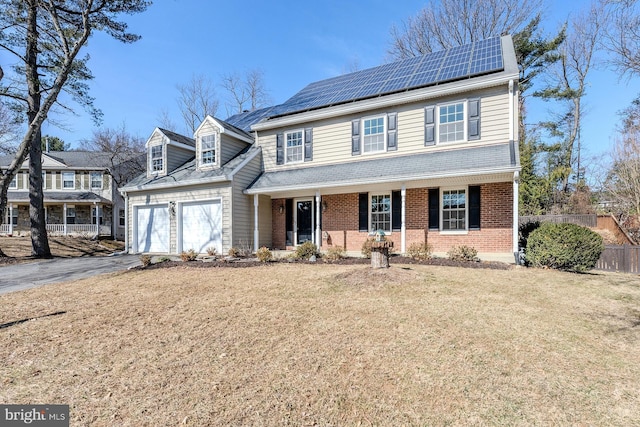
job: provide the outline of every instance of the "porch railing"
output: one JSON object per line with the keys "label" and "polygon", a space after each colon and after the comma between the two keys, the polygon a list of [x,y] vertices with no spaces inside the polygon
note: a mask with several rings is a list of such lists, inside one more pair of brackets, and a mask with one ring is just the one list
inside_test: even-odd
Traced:
{"label": "porch railing", "polygon": [[[66,229],[66,234],[69,235],[92,236],[96,235],[96,224],[67,224]],[[65,228],[64,224],[47,224],[46,227],[48,233],[52,235],[65,235]],[[106,236],[111,235],[111,228],[107,225],[100,225],[98,230],[100,236]],[[0,234],[6,235],[11,233],[10,224],[0,224]],[[29,231],[13,226],[13,233],[15,234],[24,231]]]}

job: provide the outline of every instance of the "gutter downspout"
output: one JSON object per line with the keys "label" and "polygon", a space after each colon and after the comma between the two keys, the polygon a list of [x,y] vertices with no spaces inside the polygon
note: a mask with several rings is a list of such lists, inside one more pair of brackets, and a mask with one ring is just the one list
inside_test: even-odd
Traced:
{"label": "gutter downspout", "polygon": [[[513,253],[516,264],[519,264],[519,240],[518,236],[519,226],[519,172],[514,172],[513,181],[513,204],[512,245]],[[509,139],[512,144],[517,144],[518,142],[515,136],[515,125],[517,118],[515,108],[515,102],[517,102],[517,98],[515,94],[515,84],[512,78],[509,82]]]}

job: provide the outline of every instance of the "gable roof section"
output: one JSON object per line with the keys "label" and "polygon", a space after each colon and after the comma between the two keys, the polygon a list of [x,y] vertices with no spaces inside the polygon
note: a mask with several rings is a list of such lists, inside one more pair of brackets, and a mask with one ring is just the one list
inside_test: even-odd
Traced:
{"label": "gable roof section", "polygon": [[124,191],[141,191],[145,190],[184,186],[213,183],[218,182],[231,181],[236,172],[243,168],[248,162],[261,152],[261,147],[248,146],[235,157],[220,168],[202,170],[197,168],[196,162],[195,158],[187,162],[183,165],[165,176],[153,177],[149,178],[146,174],[142,174],[128,183],[119,190]]}
{"label": "gable roof section", "polygon": [[[113,153],[105,152],[79,151],[57,151],[53,152],[43,152],[43,170],[68,168],[85,169],[104,169],[112,167],[116,164],[126,162],[136,156],[118,156],[117,161],[112,161]],[[0,159],[0,167],[8,167],[15,157],[11,156],[2,156]],[[22,166],[22,168],[28,168],[28,156]]]}
{"label": "gable roof section", "polygon": [[221,133],[225,133],[237,139],[250,144],[254,143],[252,135],[248,132],[244,130],[239,128],[232,124],[214,117],[207,115],[205,118],[195,131],[194,134],[199,133],[200,129],[208,122],[212,122],[213,125],[219,128]]}
{"label": "gable roof section", "polygon": [[184,136],[168,130],[159,127],[155,128],[166,136],[169,140],[193,147],[195,147],[195,141],[191,138]]}
{"label": "gable roof section", "polygon": [[402,156],[389,157],[330,165],[293,169],[263,173],[244,193],[251,194],[270,194],[284,191],[303,190],[312,190],[370,184],[381,184],[453,177],[515,172],[520,170],[516,143],[503,143],[501,144],[488,145]]}
{"label": "gable roof section", "polygon": [[502,38],[494,37],[489,39],[479,41],[445,50],[406,59],[312,83],[304,88],[282,104],[273,108],[269,113],[269,119],[277,117],[341,104],[410,90],[499,72],[505,69],[505,51]]}

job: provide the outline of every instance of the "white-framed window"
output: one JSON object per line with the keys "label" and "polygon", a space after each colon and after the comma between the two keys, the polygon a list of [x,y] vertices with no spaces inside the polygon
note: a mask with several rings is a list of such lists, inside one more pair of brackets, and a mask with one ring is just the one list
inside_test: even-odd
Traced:
{"label": "white-framed window", "polygon": [[42,188],[45,189],[46,189],[46,172],[44,171],[42,171]]}
{"label": "white-framed window", "polygon": [[296,131],[288,132],[285,134],[286,148],[286,163],[303,162],[304,138],[304,133],[301,129]]}
{"label": "white-framed window", "polygon": [[163,145],[157,145],[151,147],[151,171],[154,172],[163,171],[164,167],[163,166]]}
{"label": "white-framed window", "polygon": [[126,224],[125,209],[119,209],[119,225],[120,227],[124,227]]}
{"label": "white-framed window", "polygon": [[75,224],[76,217],[76,213],[75,206],[67,206],[66,213],[66,223],[69,224]]}
{"label": "white-framed window", "polygon": [[[102,206],[97,208],[98,212],[98,216],[99,224],[103,226],[103,210]],[[91,212],[92,224],[96,225],[96,206],[92,207]]]}
{"label": "white-framed window", "polygon": [[74,189],[75,187],[75,172],[63,172],[62,177],[63,185],[63,189]]}
{"label": "white-framed window", "polygon": [[370,223],[372,231],[383,230],[386,232],[391,232],[391,219],[392,215],[391,194],[383,194],[379,195],[370,195]]}
{"label": "white-framed window", "polygon": [[444,231],[463,231],[467,229],[467,193],[466,189],[452,189],[450,190],[442,190],[441,196],[442,198],[442,202],[441,229]]}
{"label": "white-framed window", "polygon": [[13,178],[9,185],[9,189],[17,189],[18,187],[18,179],[19,173],[17,173]]}
{"label": "white-framed window", "polygon": [[465,135],[465,102],[458,102],[449,104],[441,105],[437,106],[438,116],[438,141],[442,143],[464,141],[466,140]]}
{"label": "white-framed window", "polygon": [[102,189],[103,185],[103,176],[102,172],[90,172],[90,188],[93,189]]}
{"label": "white-framed window", "polygon": [[211,165],[216,163],[216,134],[209,135],[205,135],[200,138],[201,150],[201,165]]}
{"label": "white-framed window", "polygon": [[11,215],[10,221],[13,226],[17,226],[18,224],[18,212],[19,210],[17,206],[13,206],[13,209],[10,210],[8,205],[5,211],[5,218],[4,222],[5,224],[9,224],[9,215]]}
{"label": "white-framed window", "polygon": [[363,152],[366,153],[380,152],[386,150],[385,127],[385,116],[377,116],[379,117],[364,118],[362,123],[363,135]]}

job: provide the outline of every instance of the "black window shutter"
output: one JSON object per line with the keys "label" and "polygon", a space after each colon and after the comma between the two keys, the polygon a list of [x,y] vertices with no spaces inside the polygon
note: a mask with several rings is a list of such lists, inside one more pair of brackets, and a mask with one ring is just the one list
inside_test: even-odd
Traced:
{"label": "black window shutter", "polygon": [[353,120],[352,123],[352,155],[358,155],[361,153],[360,142],[360,121],[359,119],[357,120]]}
{"label": "black window shutter", "polygon": [[312,150],[313,144],[312,146],[313,140],[313,129],[311,128],[306,128],[304,132],[305,133],[304,138],[304,161],[309,161],[313,160],[313,148]]}
{"label": "black window shutter", "polygon": [[284,137],[283,133],[278,133],[276,136],[276,146],[277,164],[280,165],[284,164]]}
{"label": "black window shutter", "polygon": [[359,231],[364,232],[368,232],[368,193],[359,193]]}
{"label": "black window shutter", "polygon": [[285,207],[286,223],[286,245],[293,246],[293,199],[286,199]]}
{"label": "black window shutter", "polygon": [[469,190],[469,229],[480,229],[480,211],[481,201],[480,190],[480,186],[470,186],[468,192]]}
{"label": "black window shutter", "polygon": [[397,151],[397,113],[389,113],[387,120],[387,133],[388,131],[387,140],[387,151]]}
{"label": "black window shutter", "polygon": [[480,139],[480,98],[468,100],[468,140],[475,140]]}
{"label": "black window shutter", "polygon": [[392,215],[391,219],[392,227],[392,231],[401,231],[401,227],[402,217],[401,218],[402,204],[401,191],[393,191],[391,200],[392,208]]}
{"label": "black window shutter", "polygon": [[425,108],[425,143],[424,141],[425,146],[430,146],[435,145],[435,106],[429,106]]}
{"label": "black window shutter", "polygon": [[428,195],[429,216],[428,217],[429,230],[438,230],[440,225],[439,222],[439,213],[440,209],[439,202],[439,188],[434,188],[429,190]]}

